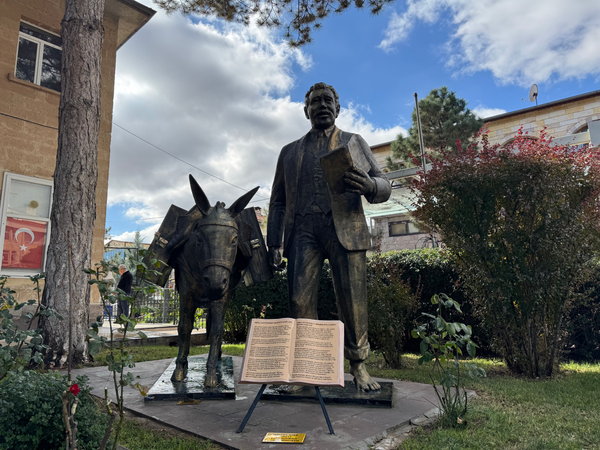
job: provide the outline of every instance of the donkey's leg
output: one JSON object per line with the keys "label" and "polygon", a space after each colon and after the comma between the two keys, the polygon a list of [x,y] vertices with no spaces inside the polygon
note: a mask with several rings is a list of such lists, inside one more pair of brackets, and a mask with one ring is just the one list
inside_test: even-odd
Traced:
{"label": "donkey's leg", "polygon": [[194,317],[196,308],[195,308],[192,295],[180,295],[180,321],[178,327],[178,338],[179,348],[178,355],[176,359],[176,367],[171,377],[172,382],[183,381],[187,375],[188,363],[188,358],[190,346],[191,334],[193,327]]}
{"label": "donkey's leg", "polygon": [[210,310],[211,310],[210,317],[211,321],[210,326],[210,333],[209,337],[210,345],[210,349],[207,364],[207,371],[205,381],[205,387],[216,387],[219,382],[217,374],[217,368],[220,361],[221,353],[221,348],[224,331],[224,323],[225,313],[229,297],[229,292],[223,298],[217,301],[211,301]]}

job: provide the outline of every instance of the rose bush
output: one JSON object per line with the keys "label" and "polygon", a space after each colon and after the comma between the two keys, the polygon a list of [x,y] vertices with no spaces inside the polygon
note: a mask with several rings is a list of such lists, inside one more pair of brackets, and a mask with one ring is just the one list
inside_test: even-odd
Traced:
{"label": "rose bush", "polygon": [[[26,371],[17,373],[12,373],[0,382],[0,450],[63,449],[65,434],[62,415],[62,393],[70,388],[66,376],[61,376],[58,372],[40,373],[33,371]],[[86,376],[77,378],[77,384],[71,385],[72,390],[76,385],[79,402],[75,417],[78,424],[78,449],[83,450],[97,449],[102,438],[108,421],[108,416],[99,411],[90,393]]]}

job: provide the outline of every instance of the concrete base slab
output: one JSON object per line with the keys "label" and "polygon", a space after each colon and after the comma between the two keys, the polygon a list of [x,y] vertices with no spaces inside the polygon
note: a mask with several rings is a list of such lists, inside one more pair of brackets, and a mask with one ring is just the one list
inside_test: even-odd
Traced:
{"label": "concrete base slab", "polygon": [[[237,384],[239,375],[236,375],[235,400],[220,401],[204,400],[194,405],[179,405],[175,402],[145,402],[137,389],[126,387],[124,391],[125,407],[135,414],[152,419],[174,428],[204,437],[231,449],[250,450],[262,449],[345,450],[374,448],[396,430],[408,424],[411,419],[425,414],[437,405],[437,399],[432,386],[418,383],[393,381],[394,389],[393,408],[371,408],[358,405],[331,404],[326,407],[336,435],[329,435],[327,425],[318,404],[299,402],[260,401],[242,434],[236,433],[261,385]],[[105,386],[114,400],[111,374],[105,366],[72,370],[73,376],[86,374],[95,394],[102,398]],[[140,383],[149,386],[153,385],[168,367],[172,359],[138,363],[131,371]],[[290,433],[307,433],[304,444],[278,444],[261,442],[267,432]],[[242,357],[232,357],[235,374],[241,373]],[[346,382],[352,382],[352,375],[346,374]],[[376,379],[378,382],[391,380]]]}
{"label": "concrete base slab", "polygon": [[170,380],[176,366],[176,358],[174,358],[168,367],[150,389],[144,400],[145,402],[154,401],[171,400],[194,399],[212,399],[235,400],[235,385],[232,357],[222,357],[217,369],[217,373],[219,380],[219,385],[212,388],[204,386],[207,371],[206,368],[208,355],[188,356],[188,370],[186,379],[177,383]]}
{"label": "concrete base slab", "polygon": [[[345,381],[345,387],[338,387],[324,386],[320,388],[324,403],[352,404],[377,407],[392,408],[393,404],[393,383],[389,382],[380,382],[381,390],[367,393],[357,390],[354,381],[349,382]],[[268,386],[261,397],[261,400],[269,400],[285,402],[292,401],[302,401],[318,403],[314,387],[310,386],[305,386],[299,391],[290,391],[288,386],[283,385],[281,386]]]}

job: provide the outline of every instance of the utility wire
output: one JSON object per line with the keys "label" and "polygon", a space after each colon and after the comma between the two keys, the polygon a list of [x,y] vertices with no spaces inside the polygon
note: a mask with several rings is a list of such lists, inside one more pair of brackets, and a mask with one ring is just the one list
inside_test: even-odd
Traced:
{"label": "utility wire", "polygon": [[58,128],[56,127],[46,125],[36,122],[25,119],[15,116],[3,113],[0,113],[0,115],[23,121],[29,123],[37,125],[42,127],[49,128],[54,130],[58,130]]}
{"label": "utility wire", "polygon": [[[236,185],[225,180],[196,166],[161,148],[137,135],[114,122],[111,123],[126,132],[146,143],[151,146],[172,157],[196,169],[205,174],[215,178],[231,186],[239,189],[245,192],[249,191],[249,190]],[[58,130],[58,128],[46,125],[4,113],[0,113],[0,115],[8,117],[26,122],[47,128]],[[268,198],[262,197],[257,197],[252,201],[268,200]]]}
{"label": "utility wire", "polygon": [[[243,188],[227,181],[198,167],[169,152],[161,148],[128,130],[114,122],[111,122],[116,126],[126,132],[146,143],[151,146],[185,164],[189,165],[195,169],[200,171],[205,174],[215,178],[231,186],[239,189],[247,193],[248,189]],[[258,197],[252,201],[268,200],[268,198],[262,197]]]}
{"label": "utility wire", "polygon": [[[114,122],[111,123],[126,132],[146,143],[151,146],[172,157],[196,169],[205,174],[215,178],[231,186],[239,189],[245,192],[249,190],[236,185],[225,180],[198,167],[161,148],[137,135]],[[58,130],[58,128],[46,125],[4,113],[0,113],[0,115],[8,117],[26,122],[47,128]],[[263,200],[268,200],[268,198],[262,197],[256,197],[252,202]],[[151,220],[149,219],[138,219],[141,220]]]}
{"label": "utility wire", "polygon": [[[144,142],[153,147],[178,160],[200,171],[225,183],[246,192],[249,191],[241,187],[231,183],[196,166],[157,146],[112,121],[114,125]],[[58,130],[58,128],[31,121],[15,116],[3,113],[0,113],[3,116],[8,117],[51,129]],[[156,220],[164,218],[162,217],[157,217],[153,218],[144,218],[128,220],[120,220],[104,221],[109,223],[122,222],[133,222],[149,220]],[[249,203],[269,199],[262,197],[257,197]]]}
{"label": "utility wire", "polygon": [[144,221],[153,220],[164,219],[164,216],[160,216],[162,217],[147,218],[143,218],[126,220],[116,220],[104,221],[107,222],[112,222],[110,223],[119,222],[131,222]]}

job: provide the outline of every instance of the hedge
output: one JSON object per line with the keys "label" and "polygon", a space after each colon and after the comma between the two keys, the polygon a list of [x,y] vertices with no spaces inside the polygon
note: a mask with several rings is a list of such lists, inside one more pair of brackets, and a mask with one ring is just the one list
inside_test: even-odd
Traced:
{"label": "hedge", "polygon": [[[420,250],[404,250],[375,255],[368,258],[367,275],[370,280],[376,259],[378,271],[387,266],[389,272],[399,273],[399,277],[409,285],[411,294],[416,297],[418,305],[416,308],[409,307],[407,311],[411,324],[416,323],[421,312],[435,312],[430,302],[431,295],[445,292],[463,305],[465,314],[461,317],[461,322],[475,326],[475,322],[472,318],[470,303],[460,287],[459,276],[448,256],[436,249],[422,249]],[[279,318],[289,316],[287,277],[286,271],[276,274],[273,280],[267,283],[247,287],[242,285],[235,292],[231,299],[226,315],[226,340],[230,342],[240,342],[245,340],[248,325],[251,318]],[[320,276],[318,313],[321,320],[337,319],[337,311],[329,267],[326,262]],[[405,339],[405,344],[413,351],[418,351],[418,343],[411,344],[412,339]],[[410,329],[406,329],[406,335],[410,334]],[[371,341],[377,340],[371,337]]]}
{"label": "hedge", "polygon": [[[480,347],[477,354],[495,355],[491,338],[494,325],[483,323],[477,311],[478,306],[477,299],[472,299],[462,284],[459,270],[448,252],[437,249],[420,249],[415,250],[403,250],[373,255],[368,258],[367,275],[369,282],[369,315],[370,341],[373,349],[381,350],[385,345],[385,330],[390,330],[389,320],[395,320],[394,330],[402,329],[403,339],[394,332],[397,348],[402,352],[419,353],[419,341],[408,337],[412,328],[423,321],[422,313],[436,314],[436,310],[429,300],[434,294],[445,293],[462,305],[462,314],[450,312],[446,320],[465,323],[473,328],[473,339]],[[247,334],[247,328],[251,318],[274,318],[289,317],[287,275],[285,271],[276,274],[270,282],[249,287],[242,285],[235,292],[231,299],[226,315],[226,342],[244,342]],[[574,303],[566,328],[569,334],[566,346],[568,358],[582,360],[600,360],[600,263],[595,277],[584,288],[589,295],[584,299]],[[329,267],[326,261],[320,276],[318,313],[321,320],[338,319]],[[397,283],[388,289],[385,285],[374,288],[372,284],[379,274],[386,272],[406,283],[408,291]],[[390,318],[388,312],[392,309],[403,317]],[[390,295],[396,295],[399,304],[390,303]],[[416,306],[412,306],[412,299],[416,299]]]}

